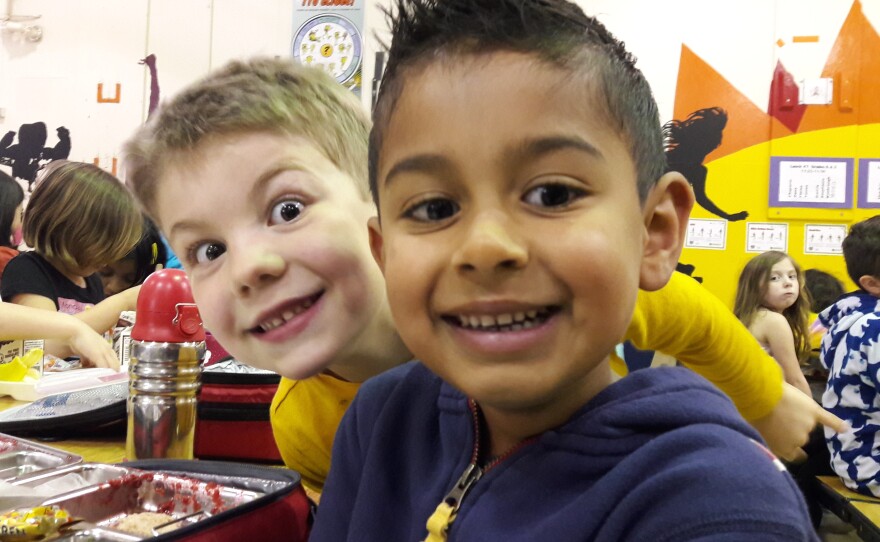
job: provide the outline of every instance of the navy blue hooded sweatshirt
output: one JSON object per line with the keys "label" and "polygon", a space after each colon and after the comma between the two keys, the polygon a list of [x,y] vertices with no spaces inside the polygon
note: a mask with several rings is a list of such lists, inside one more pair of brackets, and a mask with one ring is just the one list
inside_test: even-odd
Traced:
{"label": "navy blue hooded sweatshirt", "polygon": [[[637,371],[602,391],[559,428],[541,434],[483,472],[463,498],[447,536],[449,541],[651,541],[818,541],[798,489],[785,469],[760,443],[760,436],[739,416],[730,400],[706,381],[685,368],[660,368]],[[335,438],[331,469],[319,507],[311,542],[374,541],[421,541],[427,536],[426,522],[469,466],[475,448],[475,420],[467,398],[415,361],[394,369],[365,383],[347,412]]]}

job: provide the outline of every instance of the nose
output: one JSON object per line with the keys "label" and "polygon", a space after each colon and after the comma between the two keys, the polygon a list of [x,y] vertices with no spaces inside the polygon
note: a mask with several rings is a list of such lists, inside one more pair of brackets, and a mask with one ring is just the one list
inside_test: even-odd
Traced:
{"label": "nose", "polygon": [[500,212],[487,212],[476,218],[470,226],[455,253],[453,259],[453,264],[457,270],[470,273],[491,274],[503,269],[515,269],[524,267],[528,263],[529,255],[526,243],[520,238],[511,220]]}
{"label": "nose", "polygon": [[282,276],[286,268],[285,260],[271,244],[252,239],[242,239],[233,247],[227,246],[228,264],[231,270],[232,283],[237,295],[241,297],[246,297],[259,289],[269,285]]}

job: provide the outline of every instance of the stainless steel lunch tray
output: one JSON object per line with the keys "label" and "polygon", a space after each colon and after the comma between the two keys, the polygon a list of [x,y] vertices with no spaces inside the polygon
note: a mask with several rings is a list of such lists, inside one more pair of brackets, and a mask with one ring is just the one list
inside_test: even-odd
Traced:
{"label": "stainless steel lunch tray", "polygon": [[89,486],[103,483],[126,475],[132,470],[114,465],[98,463],[77,463],[34,473],[20,477],[10,482],[14,485],[34,487],[53,482],[68,476],[77,475],[82,478],[84,484]]}
{"label": "stainless steel lunch tray", "polygon": [[12,482],[21,477],[31,475],[35,473],[79,463],[83,461],[82,457],[74,454],[8,435],[0,433],[0,480],[7,482]]}
{"label": "stainless steel lunch tray", "polygon": [[[242,489],[170,473],[148,471],[116,466],[102,466],[109,467],[122,475],[96,484],[62,494],[43,501],[42,505],[56,505],[64,509],[73,517],[83,520],[89,527],[76,533],[69,533],[59,540],[85,541],[139,540],[142,538],[128,534],[120,538],[120,532],[110,526],[128,515],[144,512],[155,512],[168,514],[175,530],[202,520],[263,496],[263,492],[251,489]],[[86,464],[83,472],[88,472],[95,477],[106,476],[111,471]],[[81,538],[88,532],[93,538]],[[80,538],[69,538],[74,534]],[[170,532],[162,528],[162,533]],[[51,477],[48,473],[43,479]]]}

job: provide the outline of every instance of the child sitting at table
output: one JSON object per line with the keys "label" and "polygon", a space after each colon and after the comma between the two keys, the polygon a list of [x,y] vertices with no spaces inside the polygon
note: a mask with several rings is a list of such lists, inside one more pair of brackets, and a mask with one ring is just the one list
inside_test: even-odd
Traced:
{"label": "child sitting at table", "polygon": [[24,192],[23,188],[11,177],[0,170],[0,280],[2,280],[2,274],[8,262],[19,253],[18,248],[21,241],[21,234]]}
{"label": "child sitting at table", "polygon": [[852,226],[842,245],[848,275],[860,289],[845,295],[818,315],[828,331],[822,339],[820,361],[829,372],[827,384],[822,400],[823,406],[849,423],[850,427],[839,434],[825,431],[826,442],[831,456],[831,466],[847,487],[864,494],[880,497],[880,451],[877,446],[877,437],[880,432],[880,405],[877,400],[880,389],[880,260],[880,214]]}
{"label": "child sitting at table", "polygon": [[142,284],[151,273],[164,268],[167,256],[166,246],[152,220],[148,216],[143,216],[143,232],[140,240],[137,244],[129,253],[119,260],[103,267],[99,271],[105,296],[109,297],[132,287]]}
{"label": "child sitting at table", "polygon": [[[140,238],[142,223],[141,213],[131,193],[113,176],[94,165],[57,160],[46,166],[44,174],[31,195],[24,218],[24,241],[35,250],[21,253],[9,262],[0,283],[0,295],[4,301],[74,315],[101,334],[115,325],[122,311],[135,310],[138,288],[133,288],[105,299],[102,285],[97,269],[126,255]],[[61,358],[70,355],[69,348],[47,340],[46,351]]]}
{"label": "child sitting at table", "polygon": [[[206,327],[241,361],[280,373],[283,377],[271,409],[273,431],[286,464],[302,474],[306,487],[320,491],[329,468],[335,429],[362,381],[412,358],[396,334],[385,299],[382,277],[369,254],[366,221],[376,213],[367,184],[367,136],[370,126],[357,100],[326,75],[284,59],[257,58],[246,62],[234,61],[191,85],[161,107],[125,146],[126,181],[181,255]],[[639,303],[627,335],[641,348],[654,348],[676,355],[722,387],[780,455],[792,456],[816,422],[834,423],[833,417],[792,389],[782,386],[778,365],[766,356],[724,305],[687,276],[678,275],[662,291],[639,294]]]}
{"label": "child sitting at table", "polygon": [[400,336],[418,360],[372,378],[362,386],[337,431],[331,467],[310,541],[378,540],[816,540],[796,486],[722,393],[686,369],[671,367],[638,371],[614,383],[607,358],[629,325],[639,288],[655,291],[667,283],[680,253],[693,196],[683,175],[666,171],[659,117],[650,88],[621,43],[573,4],[559,0],[475,1],[471,0],[398,0],[394,17],[389,60],[376,106],[370,142],[370,183],[379,216],[370,220],[370,245],[385,278],[390,307]]}

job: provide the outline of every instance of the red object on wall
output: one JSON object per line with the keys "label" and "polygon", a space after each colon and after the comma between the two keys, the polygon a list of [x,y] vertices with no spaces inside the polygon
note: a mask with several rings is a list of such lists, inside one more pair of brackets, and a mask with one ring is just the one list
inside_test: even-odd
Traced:
{"label": "red object on wall", "polygon": [[796,133],[807,107],[798,103],[799,88],[794,78],[785,68],[781,62],[777,62],[774,72],[771,85],[770,100],[768,107],[768,112],[790,130]]}

